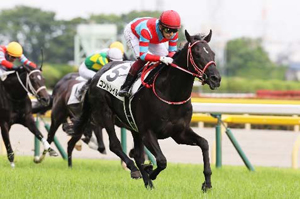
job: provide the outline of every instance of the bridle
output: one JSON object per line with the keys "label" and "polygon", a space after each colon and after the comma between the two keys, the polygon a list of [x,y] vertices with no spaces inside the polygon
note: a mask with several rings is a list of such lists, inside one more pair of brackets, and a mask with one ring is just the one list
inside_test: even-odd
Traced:
{"label": "bridle", "polygon": [[192,53],[192,47],[198,43],[203,42],[207,42],[203,40],[197,40],[197,41],[191,44],[191,43],[188,44],[187,61],[187,67],[189,70],[189,61],[190,61],[193,67],[196,72],[197,73],[192,72],[177,65],[173,63],[169,64],[173,67],[183,71],[195,77],[197,77],[201,80],[202,84],[205,80],[204,75],[205,77],[205,72],[209,66],[214,65],[216,65],[217,64],[213,61],[208,62],[204,67],[202,70],[200,67],[198,67],[194,60]]}
{"label": "bridle", "polygon": [[[193,67],[196,72],[192,72],[173,63],[169,64],[171,66],[182,71],[195,77],[198,77],[201,81],[203,85],[206,78],[205,77],[205,72],[209,66],[217,64],[213,61],[210,61],[205,65],[203,69],[197,66],[197,65],[194,60],[192,52],[192,47],[198,43],[201,42],[207,42],[203,40],[198,40],[193,43],[188,43],[187,62],[187,67],[189,70],[189,62],[191,63]],[[141,78],[142,83],[146,88],[150,88],[152,87],[153,92],[156,96],[157,98],[166,103],[172,105],[179,105],[183,104],[187,102],[191,99],[191,95],[188,99],[181,101],[175,102],[166,100],[160,97],[157,93],[155,87],[155,82],[159,73],[158,72],[155,76],[152,84],[148,84],[144,82],[145,75],[149,72],[159,64],[159,62],[155,64],[148,68],[148,67],[150,63],[149,63],[144,67]]]}
{"label": "bridle", "polygon": [[20,72],[16,71],[17,77],[19,82],[26,92],[29,93],[29,92],[33,94],[37,99],[41,99],[40,98],[38,95],[38,94],[41,90],[46,89],[46,86],[42,86],[40,87],[36,90],[33,86],[30,79],[30,75],[34,74],[35,73],[41,73],[41,71],[37,69],[33,70],[31,72],[26,74],[26,82],[25,86],[24,84],[20,78],[19,73]]}

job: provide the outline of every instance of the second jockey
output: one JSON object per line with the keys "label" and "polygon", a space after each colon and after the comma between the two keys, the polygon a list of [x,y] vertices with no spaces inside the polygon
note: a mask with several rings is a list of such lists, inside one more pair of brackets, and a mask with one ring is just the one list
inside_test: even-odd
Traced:
{"label": "second jockey", "polygon": [[[151,61],[160,61],[166,64],[169,64],[173,62],[172,56],[174,55],[177,50],[178,31],[181,26],[181,20],[179,15],[176,11],[172,10],[167,10],[162,13],[159,19],[147,17],[142,18],[138,18],[134,20],[127,25],[124,30],[124,36],[126,40],[128,47],[133,50],[134,54],[137,58],[137,62],[136,60],[131,67],[124,83],[121,88],[119,92],[119,96],[130,96],[129,90],[136,77],[138,71],[144,66],[146,62]],[[166,43],[167,41],[169,48],[167,50]]]}
{"label": "second jockey", "polygon": [[111,61],[122,61],[123,59],[123,54],[121,50],[117,48],[111,48],[106,52],[108,53],[96,53],[86,58],[84,62],[80,65],[79,70],[79,75],[83,78],[87,80],[91,79],[96,73],[99,70],[106,64]]}
{"label": "second jockey", "polygon": [[18,70],[19,67],[13,64],[16,59],[18,59],[22,64],[30,66],[34,68],[36,68],[36,64],[35,63],[28,60],[23,53],[23,49],[21,45],[17,42],[13,41],[14,42],[10,42],[7,46],[0,46],[0,76],[2,76],[3,72],[3,71],[10,70]]}

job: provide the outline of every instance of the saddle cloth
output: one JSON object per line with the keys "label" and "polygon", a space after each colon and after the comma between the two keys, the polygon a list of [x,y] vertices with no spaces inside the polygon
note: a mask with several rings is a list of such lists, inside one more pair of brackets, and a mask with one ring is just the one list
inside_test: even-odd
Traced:
{"label": "saddle cloth", "polygon": [[[118,93],[121,87],[125,81],[127,75],[131,66],[131,65],[130,61],[129,63],[124,63],[117,65],[111,69],[110,69],[104,73],[103,74],[99,79],[97,84],[97,88],[98,87],[107,91],[113,95],[115,97],[122,101],[124,101],[124,97],[119,97]],[[130,92],[132,96],[137,92],[140,87],[142,83],[140,78],[137,78],[134,83],[131,89],[130,88]]]}
{"label": "saddle cloth", "polygon": [[84,95],[83,95],[81,99],[77,99],[79,98],[78,95],[79,97],[79,92],[83,86],[86,82],[86,81],[86,80],[73,85],[72,89],[67,105],[73,104],[77,104],[81,102],[82,102]]}

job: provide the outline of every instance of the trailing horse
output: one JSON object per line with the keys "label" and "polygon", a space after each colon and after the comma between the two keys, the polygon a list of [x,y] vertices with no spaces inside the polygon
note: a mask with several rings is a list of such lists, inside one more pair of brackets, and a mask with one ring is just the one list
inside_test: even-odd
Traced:
{"label": "trailing horse", "polygon": [[[68,102],[70,98],[73,86],[79,83],[85,83],[77,79],[80,75],[77,73],[69,73],[60,80],[57,83],[54,87],[51,98],[51,101],[48,106],[42,106],[41,104],[37,104],[33,106],[33,113],[44,113],[52,108],[51,115],[51,124],[47,140],[50,144],[53,142],[55,134],[59,126],[63,123],[63,128],[69,125],[67,121],[68,117],[72,121],[75,116],[79,116],[82,108],[82,103],[76,103],[68,105]],[[91,126],[90,128],[86,129],[84,133],[86,136],[86,138],[92,136],[92,129],[93,129],[97,139],[98,146],[97,150],[101,153],[106,153],[102,135],[102,128],[100,127]],[[64,129],[71,129],[67,133],[72,137],[73,129],[71,128],[67,127]],[[44,159],[45,155],[43,153],[39,160],[40,163]],[[68,154],[68,157],[71,157],[71,154]]]}
{"label": "trailing horse", "polygon": [[[125,67],[125,63],[120,62],[116,63],[110,63],[95,76],[90,85],[85,98],[82,115],[74,125],[75,134],[79,134],[85,126],[91,122],[95,125],[103,126],[111,137],[111,140],[116,139],[114,125],[116,123],[120,123],[132,132],[134,143],[134,148],[133,155],[136,163],[142,175],[144,183],[147,188],[154,188],[152,180],[155,180],[159,173],[167,167],[167,161],[159,146],[158,139],[164,139],[170,137],[175,140],[178,144],[184,144],[193,146],[197,146],[201,147],[204,164],[204,176],[205,180],[201,187],[204,192],[211,187],[211,171],[209,159],[209,148],[207,140],[201,137],[190,128],[190,124],[193,110],[190,98],[195,77],[199,78],[203,84],[208,84],[212,90],[220,86],[221,77],[216,67],[214,60],[215,55],[208,44],[212,35],[212,31],[206,36],[195,35],[191,36],[185,31],[187,42],[182,49],[177,52],[173,57],[173,63],[167,66],[163,64],[157,65],[158,72],[153,76],[149,75],[150,82],[144,84],[151,90],[144,87],[138,90],[134,95],[129,98],[121,98],[113,94],[119,89],[101,81],[107,79],[108,81],[123,76],[122,71]],[[144,144],[156,158],[157,166],[153,171],[152,167],[143,165],[144,161],[143,150]],[[123,106],[126,102],[130,102],[128,107]],[[145,71],[149,71],[146,67]]]}
{"label": "trailing horse", "polygon": [[46,91],[45,82],[43,77],[39,68],[36,69],[29,66],[22,66],[19,70],[15,71],[9,71],[5,72],[2,76],[2,82],[0,79],[0,123],[2,136],[7,152],[7,156],[10,163],[13,168],[15,166],[14,161],[14,153],[10,143],[9,132],[12,125],[17,123],[21,124],[29,129],[39,140],[43,142],[46,152],[49,152],[51,156],[56,156],[58,155],[50,146],[36,126],[34,119],[32,115],[32,110],[31,101],[28,95],[29,92],[34,95],[41,104],[48,105],[50,101],[50,97]]}

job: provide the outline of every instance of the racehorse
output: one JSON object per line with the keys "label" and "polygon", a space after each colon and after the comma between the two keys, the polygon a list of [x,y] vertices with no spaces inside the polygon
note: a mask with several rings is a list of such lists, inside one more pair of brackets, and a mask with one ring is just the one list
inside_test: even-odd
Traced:
{"label": "racehorse", "polygon": [[[44,106],[39,104],[33,105],[33,113],[44,113],[52,108],[51,115],[51,124],[47,140],[50,145],[53,142],[55,134],[59,126],[63,123],[63,129],[68,129],[70,130],[65,130],[71,137],[73,129],[68,126],[67,118],[70,118],[72,122],[72,120],[75,116],[80,114],[82,106],[82,103],[78,103],[69,105],[68,104],[72,90],[72,87],[76,84],[82,82],[76,78],[80,77],[78,73],[69,73],[60,80],[57,83],[54,87],[51,98],[51,100],[48,106]],[[96,127],[92,126],[91,128],[87,129],[84,133],[86,137],[91,137],[92,130],[93,128],[96,138],[97,138],[98,148],[97,150],[101,153],[106,153],[102,135],[102,127]],[[43,153],[38,162],[42,162],[46,155]],[[71,157],[71,155],[68,156]]]}
{"label": "racehorse", "polygon": [[[98,81],[107,70],[111,69],[116,76],[121,73],[122,63],[110,63],[102,70],[96,74],[90,84],[85,97],[83,111],[80,117],[74,124],[74,132],[79,135],[82,130],[90,122],[96,125],[103,126],[111,137],[115,139],[115,131],[114,126],[115,122],[119,121],[127,128],[131,130],[134,141],[134,159],[142,175],[143,180],[146,187],[151,189],[154,187],[152,181],[156,179],[160,172],[167,167],[167,161],[159,146],[158,139],[164,139],[170,137],[175,140],[178,144],[183,144],[201,147],[204,164],[204,174],[205,180],[202,186],[203,192],[211,188],[211,171],[209,159],[209,148],[207,140],[199,136],[190,128],[190,124],[193,110],[190,98],[195,77],[199,78],[203,84],[208,84],[212,90],[220,86],[221,77],[216,67],[214,60],[215,55],[207,43],[211,40],[212,32],[211,29],[209,34],[205,36],[198,35],[190,36],[186,30],[185,35],[187,42],[182,49],[177,52],[173,57],[173,63],[168,66],[161,63],[158,67],[163,68],[152,78],[153,82],[145,86],[153,89],[142,88],[131,97],[131,110],[137,129],[133,129],[124,113],[123,101],[114,96],[106,90],[98,88]],[[154,170],[150,167],[143,165],[144,160],[143,151],[144,144],[156,158],[157,166]],[[105,76],[106,80],[111,76]]]}
{"label": "racehorse", "polygon": [[7,156],[12,168],[15,167],[14,158],[14,153],[11,144],[10,145],[9,131],[12,125],[17,123],[21,124],[29,129],[39,140],[43,142],[45,149],[52,156],[56,156],[58,155],[50,146],[36,126],[34,119],[32,115],[32,110],[31,101],[27,93],[33,94],[39,102],[45,105],[49,104],[50,100],[50,96],[49,96],[45,86],[45,81],[41,73],[41,68],[33,68],[29,66],[21,66],[18,70],[14,71],[7,71],[2,75],[0,83],[0,123],[2,136],[7,152]]}

